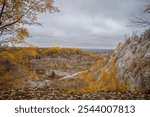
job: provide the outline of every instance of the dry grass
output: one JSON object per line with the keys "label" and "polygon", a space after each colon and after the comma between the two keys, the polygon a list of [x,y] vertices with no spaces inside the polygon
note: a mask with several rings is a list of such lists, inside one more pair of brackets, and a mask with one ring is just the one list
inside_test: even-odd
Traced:
{"label": "dry grass", "polygon": [[[84,87],[78,87],[78,89],[74,90],[76,92],[85,93],[99,91],[115,91],[128,92],[129,90],[129,82],[127,81],[122,82],[124,83],[119,82],[119,81],[116,75],[117,71],[114,60],[113,59],[108,63],[110,64],[109,68],[105,68],[105,67],[100,68],[100,64],[98,65],[93,65],[98,68],[99,65],[99,69],[101,74],[99,79],[95,79],[95,76],[94,78],[93,73],[94,71],[87,73],[81,74],[80,79],[79,77],[80,81],[84,82]],[[97,62],[100,63],[104,63],[101,61]]]}
{"label": "dry grass", "polygon": [[[56,47],[52,48],[16,48],[12,48],[0,49],[0,82],[1,86],[7,84],[7,82],[11,82],[12,81],[14,82],[14,86],[16,85],[18,88],[22,81],[23,80],[28,78],[37,79],[42,79],[46,76],[40,76],[34,72],[31,66],[32,63],[31,62],[32,59],[40,59],[46,57],[53,57],[51,56],[61,57],[65,56],[67,57],[71,55],[75,55],[73,56],[80,55],[87,56],[95,60],[99,57],[98,56],[88,52],[77,49],[63,48]],[[50,64],[49,67],[56,67],[54,65],[54,64],[51,66]],[[69,68],[70,66],[66,64],[67,65],[63,68],[68,67],[69,70]],[[16,79],[16,84],[15,82]]]}

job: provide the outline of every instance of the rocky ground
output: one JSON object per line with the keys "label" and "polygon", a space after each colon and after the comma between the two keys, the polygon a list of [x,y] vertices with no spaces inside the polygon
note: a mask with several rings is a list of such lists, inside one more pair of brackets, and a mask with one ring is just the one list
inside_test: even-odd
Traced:
{"label": "rocky ground", "polygon": [[112,92],[95,92],[83,94],[80,93],[76,94],[67,92],[64,90],[57,89],[49,87],[43,87],[41,88],[30,88],[14,90],[0,90],[0,99],[3,100],[31,100],[29,99],[36,100],[70,100],[134,100],[149,100],[150,98],[150,94],[134,94],[130,93]]}

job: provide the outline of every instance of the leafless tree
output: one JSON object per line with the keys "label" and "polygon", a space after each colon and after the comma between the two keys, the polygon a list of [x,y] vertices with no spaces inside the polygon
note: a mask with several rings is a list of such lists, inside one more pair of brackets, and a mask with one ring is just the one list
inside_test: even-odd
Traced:
{"label": "leafless tree", "polygon": [[131,19],[131,23],[139,27],[150,27],[150,0],[147,0],[146,3],[147,4],[144,9],[143,14],[142,16],[134,16],[132,20]]}

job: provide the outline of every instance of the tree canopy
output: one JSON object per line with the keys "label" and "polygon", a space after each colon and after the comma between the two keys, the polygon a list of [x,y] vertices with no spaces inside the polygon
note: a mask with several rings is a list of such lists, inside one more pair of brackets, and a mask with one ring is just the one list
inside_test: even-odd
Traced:
{"label": "tree canopy", "polygon": [[27,29],[26,30],[25,25],[37,25],[41,24],[37,22],[37,15],[40,13],[48,12],[50,13],[58,11],[57,7],[54,6],[54,1],[52,0],[0,0],[0,46],[8,43],[13,45],[23,43],[25,42],[25,38],[28,37],[29,37],[29,33]]}

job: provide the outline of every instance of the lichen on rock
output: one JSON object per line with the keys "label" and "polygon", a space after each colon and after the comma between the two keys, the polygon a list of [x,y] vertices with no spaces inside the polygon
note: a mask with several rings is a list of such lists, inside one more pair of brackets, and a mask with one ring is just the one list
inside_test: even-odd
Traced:
{"label": "lichen on rock", "polygon": [[118,46],[114,51],[115,58],[115,62],[117,67],[117,78],[122,82],[124,82],[126,80],[130,81],[129,85],[130,89],[130,91],[135,92],[141,91],[145,93],[150,93],[150,30],[146,30],[140,37],[136,36],[133,36],[118,45]]}

